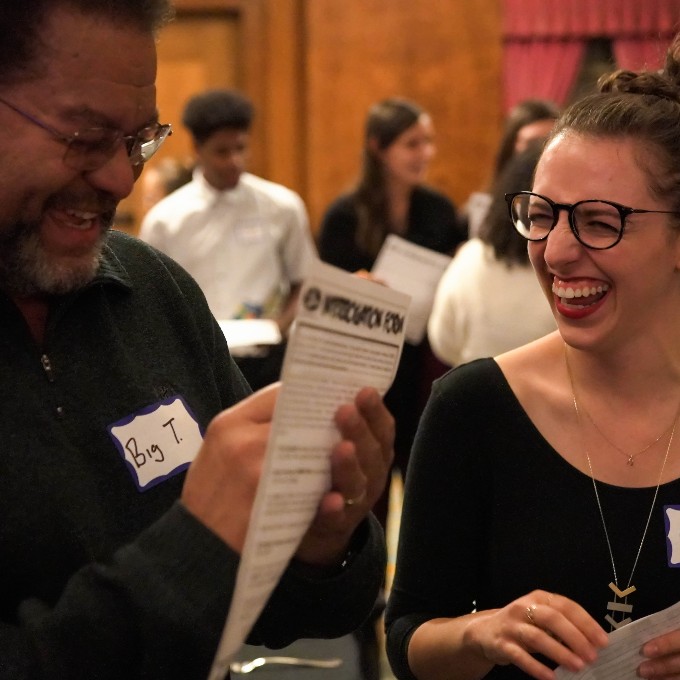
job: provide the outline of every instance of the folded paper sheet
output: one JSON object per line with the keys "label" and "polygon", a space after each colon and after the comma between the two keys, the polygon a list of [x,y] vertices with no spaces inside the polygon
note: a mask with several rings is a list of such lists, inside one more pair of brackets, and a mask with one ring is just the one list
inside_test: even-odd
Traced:
{"label": "folded paper sheet", "polygon": [[317,261],[311,268],[301,292],[298,314],[290,335],[282,372],[282,388],[276,405],[268,447],[238,573],[231,606],[209,680],[222,680],[235,653],[240,649],[314,517],[319,502],[330,483],[329,453],[340,437],[332,419],[340,404],[351,402],[360,387],[371,386],[384,393],[394,380],[403,344],[409,298],[403,294]]}
{"label": "folded paper sheet", "polygon": [[561,667],[555,671],[556,680],[640,680],[636,670],[644,658],[640,652],[643,645],[655,637],[680,628],[680,602],[669,608],[630,623],[609,634],[609,645],[600,652],[596,661],[578,673],[571,672]]}

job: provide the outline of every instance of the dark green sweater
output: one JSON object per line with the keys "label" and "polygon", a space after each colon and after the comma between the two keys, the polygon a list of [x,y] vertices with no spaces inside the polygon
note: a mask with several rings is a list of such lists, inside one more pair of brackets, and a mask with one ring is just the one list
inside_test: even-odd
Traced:
{"label": "dark green sweater", "polygon": [[[188,679],[206,677],[227,612],[239,557],[177,504],[184,476],[183,471],[140,492],[106,428],[168,397],[182,396],[203,431],[213,416],[251,392],[229,355],[226,343],[194,281],[174,262],[136,239],[112,231],[97,278],[82,291],[52,301],[43,347],[36,346],[17,307],[0,293],[0,398],[2,402],[0,477],[0,678]],[[373,523],[365,523],[358,539],[363,548],[348,568],[331,578],[316,578],[300,569],[289,568],[255,627],[250,641],[277,648],[299,637],[333,637],[353,630],[370,610],[384,572],[383,542]]]}

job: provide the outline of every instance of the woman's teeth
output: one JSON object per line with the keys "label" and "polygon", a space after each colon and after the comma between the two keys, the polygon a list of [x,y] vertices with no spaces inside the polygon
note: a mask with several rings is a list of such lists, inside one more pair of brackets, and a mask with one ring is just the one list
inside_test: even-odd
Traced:
{"label": "woman's teeth", "polygon": [[553,294],[561,299],[562,304],[569,304],[570,301],[577,299],[583,304],[577,305],[571,302],[573,306],[584,307],[593,304],[601,299],[605,293],[609,290],[609,285],[605,283],[595,286],[583,286],[577,287],[553,284],[552,289]]}
{"label": "woman's teeth", "polygon": [[559,297],[568,299],[593,296],[594,295],[606,292],[609,288],[609,284],[603,284],[596,286],[583,286],[578,288],[570,287],[558,286],[554,284],[552,288],[552,292]]}

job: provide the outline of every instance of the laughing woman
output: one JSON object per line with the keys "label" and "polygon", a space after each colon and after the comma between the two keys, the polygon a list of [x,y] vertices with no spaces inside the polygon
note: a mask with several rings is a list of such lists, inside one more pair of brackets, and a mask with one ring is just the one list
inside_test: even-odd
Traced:
{"label": "laughing woman", "polygon": [[[520,349],[464,365],[437,381],[421,422],[407,474],[396,575],[387,613],[388,651],[395,674],[402,679],[553,678],[555,665],[574,671],[591,665],[608,642],[607,632],[674,604],[680,598],[679,525],[680,506],[680,43],[676,38],[662,72],[615,72],[601,82],[599,92],[572,106],[560,119],[539,161],[531,191],[507,196],[514,227],[527,239],[530,259],[553,311],[559,330]],[[673,630],[637,648],[626,677],[680,678],[680,630]]]}

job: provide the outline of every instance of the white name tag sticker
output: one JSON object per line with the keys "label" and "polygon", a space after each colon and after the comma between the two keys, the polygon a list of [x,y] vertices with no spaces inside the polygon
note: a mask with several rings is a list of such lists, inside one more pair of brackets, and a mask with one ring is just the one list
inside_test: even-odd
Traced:
{"label": "white name tag sticker", "polygon": [[676,568],[680,567],[680,505],[666,505],[664,508],[664,516],[666,536],[668,565],[670,567]]}
{"label": "white name tag sticker", "polygon": [[180,396],[174,396],[144,408],[110,425],[108,431],[132,476],[139,491],[145,491],[186,469],[197,455],[203,439],[198,423],[185,402]]}

